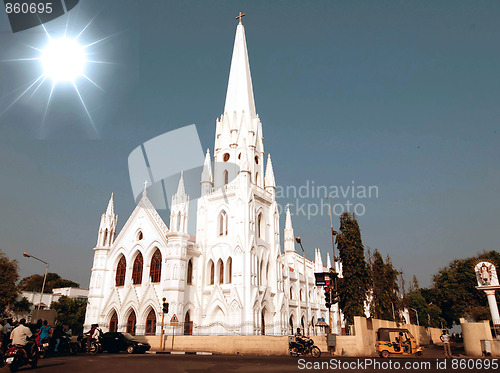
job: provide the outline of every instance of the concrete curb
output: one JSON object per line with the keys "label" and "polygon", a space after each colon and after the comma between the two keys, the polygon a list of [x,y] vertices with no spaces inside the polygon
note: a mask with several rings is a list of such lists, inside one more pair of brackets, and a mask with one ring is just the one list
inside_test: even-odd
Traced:
{"label": "concrete curb", "polygon": [[213,355],[213,353],[209,352],[195,352],[177,351],[147,351],[148,354],[163,354],[182,355]]}

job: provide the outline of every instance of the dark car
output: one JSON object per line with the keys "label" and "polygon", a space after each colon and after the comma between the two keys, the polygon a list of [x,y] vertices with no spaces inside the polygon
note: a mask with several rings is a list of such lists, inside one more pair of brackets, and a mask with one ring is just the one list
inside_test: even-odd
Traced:
{"label": "dark car", "polygon": [[150,344],[146,342],[142,342],[130,334],[129,333],[115,332],[108,332],[103,334],[102,339],[102,350],[114,353],[121,351],[125,351],[130,354],[135,353],[144,353],[151,348]]}

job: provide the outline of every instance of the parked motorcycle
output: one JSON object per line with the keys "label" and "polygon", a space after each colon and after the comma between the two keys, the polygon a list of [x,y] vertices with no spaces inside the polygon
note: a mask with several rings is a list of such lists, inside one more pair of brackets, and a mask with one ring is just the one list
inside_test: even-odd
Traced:
{"label": "parked motorcycle", "polygon": [[11,372],[16,372],[21,366],[30,364],[34,369],[37,365],[38,361],[38,353],[35,348],[33,354],[30,359],[27,353],[24,348],[19,346],[11,345],[8,350],[5,356],[5,362],[9,367]]}
{"label": "parked motorcycle", "polygon": [[73,341],[70,335],[66,334],[65,334],[61,336],[60,341],[58,348],[58,353],[76,355],[79,349],[79,345],[77,342]]}
{"label": "parked motorcycle", "polygon": [[311,339],[306,337],[302,337],[302,343],[296,342],[294,337],[289,337],[289,352],[291,356],[310,355],[316,358],[320,357],[322,351],[318,347],[314,345],[314,341]]}

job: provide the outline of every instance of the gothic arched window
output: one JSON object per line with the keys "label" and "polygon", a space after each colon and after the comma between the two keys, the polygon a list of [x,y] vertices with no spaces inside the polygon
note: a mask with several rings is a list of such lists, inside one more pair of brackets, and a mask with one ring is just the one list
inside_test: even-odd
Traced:
{"label": "gothic arched window", "polygon": [[228,172],[229,171],[225,170],[223,172],[223,185],[227,185],[229,182],[229,177]]}
{"label": "gothic arched window", "polygon": [[109,332],[115,332],[117,331],[118,319],[116,311],[113,311],[113,315],[111,317],[109,325]]}
{"label": "gothic arched window", "polygon": [[142,283],[143,265],[143,257],[141,253],[139,252],[133,264],[132,281],[134,285],[137,285]]}
{"label": "gothic arched window", "polygon": [[179,231],[181,230],[181,215],[180,210],[177,215],[177,226],[176,230]]}
{"label": "gothic arched window", "polygon": [[227,261],[227,270],[226,283],[230,284],[232,281],[232,259],[230,256]]}
{"label": "gothic arched window", "polygon": [[221,259],[219,259],[218,263],[217,261],[218,277],[218,282],[219,284],[223,284],[224,282],[224,265]]}
{"label": "gothic arched window", "polygon": [[290,287],[290,299],[293,299],[293,289],[294,288]]}
{"label": "gothic arched window", "polygon": [[227,213],[223,210],[222,210],[219,215],[218,223],[219,227],[219,236],[224,236],[228,234],[228,220]]}
{"label": "gothic arched window", "polygon": [[126,328],[127,333],[132,334],[130,335],[135,335],[136,325],[136,315],[134,311],[132,310],[128,318],[127,323],[127,330]]}
{"label": "gothic arched window", "polygon": [[213,285],[214,283],[214,264],[212,260],[210,260],[208,264],[209,281],[209,285]]}
{"label": "gothic arched window", "polygon": [[257,223],[257,234],[258,238],[264,239],[264,221],[262,213],[261,212],[258,216]]}
{"label": "gothic arched window", "polygon": [[125,258],[122,254],[118,262],[116,272],[115,282],[116,286],[123,286],[125,282],[126,266],[126,260]]}
{"label": "gothic arched window", "polygon": [[156,315],[153,309],[151,309],[147,317],[146,322],[145,334],[148,335],[155,335],[156,331]]}
{"label": "gothic arched window", "polygon": [[160,282],[161,275],[162,257],[160,250],[157,248],[151,259],[150,268],[150,274],[151,282],[156,283]]}
{"label": "gothic arched window", "polygon": [[192,285],[193,279],[193,266],[191,258],[188,262],[187,269],[187,285]]}
{"label": "gothic arched window", "polygon": [[260,173],[256,172],[255,179],[255,184],[258,185],[259,183],[259,174]]}

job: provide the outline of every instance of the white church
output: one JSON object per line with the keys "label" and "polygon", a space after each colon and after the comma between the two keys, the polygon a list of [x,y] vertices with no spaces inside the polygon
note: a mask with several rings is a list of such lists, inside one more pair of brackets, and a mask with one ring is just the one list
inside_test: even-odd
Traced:
{"label": "white church", "polygon": [[[316,287],[314,273],[327,271],[331,264],[328,254],[325,267],[317,248],[314,262],[303,258],[302,251],[296,252],[290,210],[286,211],[283,251],[280,242],[278,205],[275,198],[276,184],[270,155],[264,152],[262,123],[256,112],[244,28],[241,19],[237,26],[226,97],[224,113],[217,121],[213,159],[208,149],[201,177],[201,196],[196,202],[196,237],[187,233],[190,202],[181,176],[176,194],[172,197],[170,225],[166,225],[149,200],[145,189],[139,202],[117,236],[117,217],[114,213],[113,196],[101,219],[91,275],[84,329],[96,322],[105,331],[120,331],[140,335],[160,335],[163,297],[169,304],[169,312],[164,316],[168,334],[203,335],[207,334],[250,335],[256,334],[287,335],[299,327],[308,334],[323,334],[325,329],[317,325],[319,319],[329,320],[322,287]],[[178,327],[169,327],[172,318],[178,318]],[[331,308],[336,326],[336,313],[336,305]]]}

